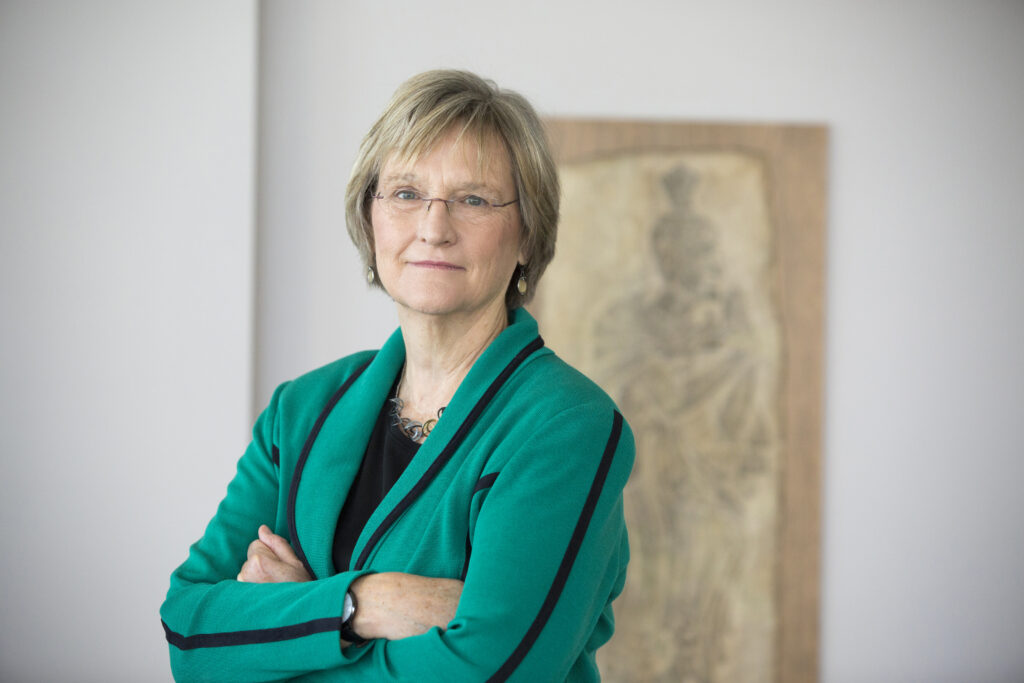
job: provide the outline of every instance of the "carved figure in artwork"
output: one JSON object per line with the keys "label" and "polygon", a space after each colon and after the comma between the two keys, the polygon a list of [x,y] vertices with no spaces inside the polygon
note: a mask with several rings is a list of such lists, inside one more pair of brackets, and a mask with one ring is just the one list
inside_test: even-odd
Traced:
{"label": "carved figure in artwork", "polygon": [[687,164],[678,164],[661,177],[661,186],[670,206],[649,228],[650,263],[658,275],[643,288],[613,303],[596,319],[594,361],[603,371],[598,380],[615,397],[638,434],[638,455],[626,502],[634,552],[631,585],[652,587],[649,592],[626,591],[624,601],[639,600],[657,628],[642,636],[658,643],[645,648],[656,654],[644,679],[695,681],[729,680],[723,669],[736,656],[736,635],[732,629],[735,579],[745,556],[747,500],[770,472],[778,439],[773,398],[777,364],[761,347],[750,314],[749,292],[736,285],[720,253],[721,230],[729,229],[699,210],[694,201],[702,176]]}

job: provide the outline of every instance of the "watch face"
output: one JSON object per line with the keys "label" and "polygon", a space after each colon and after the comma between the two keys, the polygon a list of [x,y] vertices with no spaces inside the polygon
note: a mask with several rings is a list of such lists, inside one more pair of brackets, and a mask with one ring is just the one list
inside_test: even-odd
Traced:
{"label": "watch face", "polygon": [[342,622],[345,623],[349,622],[355,610],[351,592],[346,592],[344,599],[343,605]]}

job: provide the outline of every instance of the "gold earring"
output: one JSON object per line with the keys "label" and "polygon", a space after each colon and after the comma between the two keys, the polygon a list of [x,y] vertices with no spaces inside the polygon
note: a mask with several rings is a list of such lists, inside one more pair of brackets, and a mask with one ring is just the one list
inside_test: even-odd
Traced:
{"label": "gold earring", "polygon": [[526,295],[528,288],[528,284],[525,275],[525,269],[521,267],[520,273],[520,277],[517,283],[517,289],[520,295]]}
{"label": "gold earring", "polygon": [[375,279],[375,273],[372,266],[368,266],[366,276],[366,280],[368,284],[372,284]]}

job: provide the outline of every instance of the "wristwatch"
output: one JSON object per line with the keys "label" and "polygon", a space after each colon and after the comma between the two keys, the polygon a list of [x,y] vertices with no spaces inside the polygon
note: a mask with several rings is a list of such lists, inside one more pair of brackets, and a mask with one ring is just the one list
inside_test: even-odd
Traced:
{"label": "wristwatch", "polygon": [[353,621],[357,610],[357,603],[354,595],[351,591],[347,591],[343,602],[342,621],[339,632],[342,639],[354,645],[360,646],[365,644],[368,641],[356,634],[352,626]]}

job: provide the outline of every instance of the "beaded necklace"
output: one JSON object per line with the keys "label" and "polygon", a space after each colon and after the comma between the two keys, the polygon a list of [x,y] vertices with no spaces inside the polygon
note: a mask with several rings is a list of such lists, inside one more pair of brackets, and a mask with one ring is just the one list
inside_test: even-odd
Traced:
{"label": "beaded necklace", "polygon": [[413,419],[401,416],[404,406],[404,401],[396,395],[396,396],[388,400],[392,403],[391,414],[394,420],[394,424],[398,426],[405,436],[418,443],[425,439],[430,433],[445,409],[443,406],[438,410],[436,418],[431,418],[422,423]]}
{"label": "beaded necklace", "polygon": [[402,432],[405,436],[418,443],[426,439],[442,415],[446,406],[441,407],[437,412],[437,417],[428,419],[423,423],[401,415],[404,409],[404,402],[399,396],[401,387],[404,382],[405,368],[403,364],[402,373],[396,389],[395,396],[389,399],[392,406],[391,413],[394,423]]}

